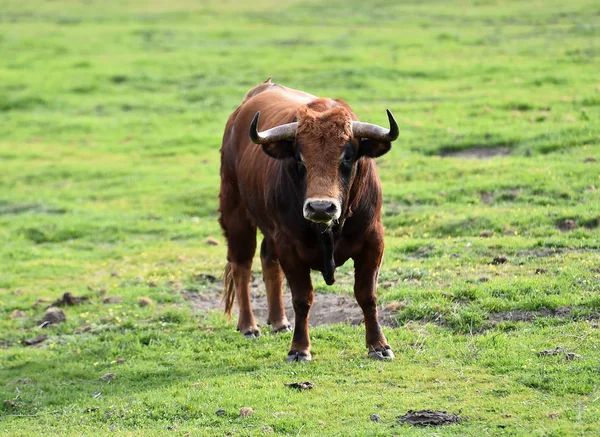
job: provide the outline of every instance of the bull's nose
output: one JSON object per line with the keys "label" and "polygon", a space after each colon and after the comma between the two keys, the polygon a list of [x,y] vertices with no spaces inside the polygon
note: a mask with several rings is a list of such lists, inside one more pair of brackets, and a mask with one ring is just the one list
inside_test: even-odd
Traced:
{"label": "bull's nose", "polygon": [[334,202],[326,200],[315,200],[306,202],[305,209],[305,217],[311,221],[320,222],[330,222],[330,221],[338,218],[339,216],[338,206]]}

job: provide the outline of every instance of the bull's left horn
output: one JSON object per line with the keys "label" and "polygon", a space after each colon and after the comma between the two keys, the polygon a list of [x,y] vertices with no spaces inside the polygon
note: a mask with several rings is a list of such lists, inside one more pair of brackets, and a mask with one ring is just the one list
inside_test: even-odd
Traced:
{"label": "bull's left horn", "polygon": [[266,144],[281,141],[293,141],[296,135],[296,131],[298,123],[296,122],[289,123],[274,127],[262,132],[258,132],[258,124],[260,112],[257,112],[252,121],[250,127],[249,136],[252,142],[258,144]]}
{"label": "bull's left horn", "polygon": [[393,115],[389,109],[386,109],[390,126],[389,130],[377,125],[356,121],[352,121],[352,130],[354,138],[366,138],[384,141],[387,142],[392,142],[398,138],[399,134],[399,127]]}

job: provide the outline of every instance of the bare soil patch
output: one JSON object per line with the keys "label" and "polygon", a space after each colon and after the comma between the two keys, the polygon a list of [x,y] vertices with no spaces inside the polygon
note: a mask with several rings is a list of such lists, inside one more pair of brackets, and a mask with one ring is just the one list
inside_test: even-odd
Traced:
{"label": "bare soil patch", "polygon": [[425,410],[417,411],[410,410],[404,415],[399,417],[400,422],[403,423],[419,426],[436,426],[456,423],[463,420],[460,416],[442,411]]}
{"label": "bare soil patch", "polygon": [[[348,323],[352,325],[358,325],[363,323],[363,313],[354,297],[327,293],[315,293],[315,299],[309,315],[309,325],[317,326],[341,323]],[[218,311],[222,312],[224,308],[221,299],[222,281],[217,281],[208,285],[205,292],[201,292],[188,290],[183,292],[183,298],[190,303],[193,310],[197,312]],[[264,284],[262,279],[255,278],[251,284],[251,301],[254,314],[259,324],[266,325],[268,310]],[[379,322],[384,326],[398,327],[398,323],[394,316],[395,312],[389,309],[379,307]],[[287,317],[293,324],[294,316],[290,292],[284,290],[284,300]],[[232,313],[237,314],[237,304]]]}
{"label": "bare soil patch", "polygon": [[512,149],[507,147],[471,147],[471,148],[460,150],[453,150],[441,151],[440,154],[441,157],[455,158],[472,159],[485,159],[492,158],[498,156],[506,156],[512,153]]}
{"label": "bare soil patch", "polygon": [[531,310],[517,310],[497,312],[489,314],[489,321],[493,324],[495,324],[506,321],[519,322],[529,322],[541,317],[565,317],[571,314],[572,308],[571,306],[562,306],[553,310],[549,309]]}

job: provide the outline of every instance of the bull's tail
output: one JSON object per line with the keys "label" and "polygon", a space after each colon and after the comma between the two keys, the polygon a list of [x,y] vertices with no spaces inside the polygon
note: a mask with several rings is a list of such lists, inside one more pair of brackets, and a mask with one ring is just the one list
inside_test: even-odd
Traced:
{"label": "bull's tail", "polygon": [[222,297],[222,301],[225,305],[224,314],[228,315],[229,319],[231,319],[231,315],[234,303],[235,297],[235,288],[233,275],[231,267],[231,263],[227,262],[223,274],[223,284],[224,284]]}

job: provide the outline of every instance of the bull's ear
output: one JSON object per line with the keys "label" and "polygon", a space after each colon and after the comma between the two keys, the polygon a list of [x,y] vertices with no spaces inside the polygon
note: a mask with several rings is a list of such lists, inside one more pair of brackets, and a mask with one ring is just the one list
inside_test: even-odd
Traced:
{"label": "bull's ear", "polygon": [[276,159],[282,159],[292,157],[294,156],[294,143],[291,141],[279,141],[271,143],[262,144],[262,148],[264,152],[269,156]]}
{"label": "bull's ear", "polygon": [[359,145],[359,155],[368,157],[375,158],[379,157],[387,153],[391,148],[391,142],[387,142],[374,139],[361,139]]}

